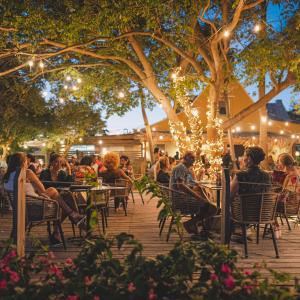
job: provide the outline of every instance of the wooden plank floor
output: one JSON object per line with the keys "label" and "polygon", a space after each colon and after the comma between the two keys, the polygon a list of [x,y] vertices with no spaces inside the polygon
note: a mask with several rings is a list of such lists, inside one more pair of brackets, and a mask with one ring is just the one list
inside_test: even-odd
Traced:
{"label": "wooden plank floor", "polygon": [[[162,254],[167,253],[178,239],[177,233],[172,234],[169,243],[166,242],[167,225],[161,237],[158,234],[158,227],[156,203],[155,199],[150,200],[145,197],[145,205],[142,205],[139,195],[135,192],[135,205],[130,198],[128,208],[128,215],[125,217],[123,209],[116,212],[111,208],[110,212],[107,236],[111,237],[121,232],[126,232],[134,235],[144,246],[144,255],[150,257],[154,257],[158,254]],[[242,245],[237,244],[233,244],[232,248],[236,249],[240,255],[238,265],[244,268],[250,268],[253,264],[265,262],[273,269],[289,273],[292,277],[296,276],[300,278],[300,228],[292,226],[292,230],[288,231],[285,225],[283,229],[283,236],[278,242],[280,254],[280,258],[276,260],[272,240],[269,239],[261,240],[258,246],[254,241],[248,243],[249,249],[249,259],[243,258],[243,250]],[[56,248],[49,248],[55,253],[57,260],[62,261],[69,257],[75,257],[80,250],[79,244],[68,240],[67,248],[66,252],[62,247]],[[8,238],[11,230],[11,213],[7,212],[2,216],[0,214],[0,241]],[[32,229],[31,236],[42,241],[44,244],[48,244],[46,226],[40,226]],[[69,220],[66,220],[63,226],[66,238],[71,238],[73,235]],[[27,251],[33,251],[29,238],[27,239],[26,246]],[[117,256],[121,257],[125,254],[116,250],[114,251]],[[99,232],[95,229],[95,234]]]}

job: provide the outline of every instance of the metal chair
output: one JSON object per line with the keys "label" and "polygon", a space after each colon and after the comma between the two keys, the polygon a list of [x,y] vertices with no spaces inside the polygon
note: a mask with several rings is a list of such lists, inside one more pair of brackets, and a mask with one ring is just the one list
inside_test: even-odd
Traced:
{"label": "metal chair", "polygon": [[128,181],[124,179],[116,179],[114,182],[114,184],[110,184],[110,185],[118,187],[122,187],[124,188],[120,189],[111,190],[110,196],[113,197],[115,198],[113,199],[119,199],[123,206],[125,214],[126,217],[127,215],[127,205],[129,193],[130,185]]}
{"label": "metal chair", "polygon": [[278,218],[279,216],[282,222],[282,217],[284,217],[287,223],[289,231],[291,228],[288,218],[295,215],[300,222],[300,193],[289,191],[286,198],[284,201],[279,201],[277,206],[276,215]]}
{"label": "metal chair", "polygon": [[[32,228],[32,227],[40,225],[47,222],[47,230],[50,239],[51,231],[51,222],[58,227],[59,232],[61,236],[64,248],[66,251],[66,245],[64,235],[61,224],[60,217],[60,210],[59,205],[56,200],[44,197],[40,197],[26,196],[26,229],[28,234]],[[15,208],[14,201],[14,195],[12,191],[7,191],[8,196],[14,211]],[[12,232],[16,230],[14,222]]]}
{"label": "metal chair", "polygon": [[[159,186],[161,193],[161,197],[165,199],[164,200],[169,202],[169,204],[171,204],[170,195],[170,191],[167,185],[160,184]],[[159,223],[159,227],[160,231],[159,232],[159,236],[161,236],[165,223],[167,219],[167,217],[164,217],[160,219]]]}
{"label": "metal chair", "polygon": [[269,225],[272,236],[273,243],[277,259],[279,256],[278,249],[274,233],[273,225],[275,221],[275,216],[278,198],[278,194],[266,192],[267,193],[244,194],[236,196],[233,200],[231,204],[232,221],[237,224],[241,225],[243,237],[244,245],[245,256],[247,259],[248,255],[247,238],[246,232],[247,226],[251,225],[255,225],[257,230],[257,235],[256,242],[259,243],[259,233],[260,225]]}

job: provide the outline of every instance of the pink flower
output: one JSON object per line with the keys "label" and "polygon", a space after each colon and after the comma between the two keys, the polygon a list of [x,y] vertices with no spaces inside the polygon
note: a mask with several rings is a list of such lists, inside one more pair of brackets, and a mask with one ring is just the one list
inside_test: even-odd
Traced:
{"label": "pink flower", "polygon": [[13,250],[9,252],[7,256],[9,257],[7,258],[14,258],[18,255],[17,254],[15,250]]}
{"label": "pink flower", "polygon": [[69,266],[73,265],[73,261],[72,258],[68,258],[65,260],[65,264]]}
{"label": "pink flower", "polygon": [[39,256],[38,259],[40,263],[45,264],[45,265],[49,263],[48,259],[46,258],[48,257],[43,256]]}
{"label": "pink flower", "polygon": [[56,265],[52,265],[49,269],[49,273],[54,275],[61,280],[63,279],[63,275],[61,271]]}
{"label": "pink flower", "polygon": [[48,253],[48,258],[50,259],[54,259],[55,257],[54,253],[51,251]]}
{"label": "pink flower", "polygon": [[128,291],[131,293],[135,291],[136,289],[136,287],[134,283],[132,282],[131,281],[128,285]]}
{"label": "pink flower", "polygon": [[148,298],[149,300],[153,300],[157,299],[157,294],[153,291],[155,290],[151,288],[148,293]]}
{"label": "pink flower", "polygon": [[11,271],[9,267],[7,266],[5,266],[2,270],[3,273],[10,273]]}
{"label": "pink flower", "polygon": [[85,275],[84,282],[86,286],[90,286],[93,282],[94,281],[90,278],[92,277],[86,276]]}
{"label": "pink flower", "polygon": [[247,276],[251,276],[252,275],[252,271],[251,270],[248,270],[244,271],[244,274]]}
{"label": "pink flower", "polygon": [[95,295],[93,298],[93,300],[100,300],[100,297]]}
{"label": "pink flower", "polygon": [[233,289],[235,286],[235,281],[234,279],[230,274],[224,281],[225,286],[229,289]]}
{"label": "pink flower", "polygon": [[10,274],[10,280],[15,283],[19,282],[20,278],[19,274],[13,271],[11,271]]}
{"label": "pink flower", "polygon": [[243,288],[247,294],[250,294],[253,288],[254,287],[250,285],[247,285],[243,286]]}
{"label": "pink flower", "polygon": [[7,284],[6,280],[2,279],[1,281],[0,279],[0,291],[2,289],[6,289],[7,285]]}
{"label": "pink flower", "polygon": [[3,259],[1,260],[0,261],[0,269],[4,268],[7,264],[7,261]]}
{"label": "pink flower", "polygon": [[210,277],[211,281],[218,281],[218,277],[215,273],[211,273]]}
{"label": "pink flower", "polygon": [[221,271],[222,273],[231,274],[232,271],[230,267],[226,264],[222,264],[221,267]]}
{"label": "pink flower", "polygon": [[67,300],[77,300],[80,298],[76,295],[68,295],[67,298]]}

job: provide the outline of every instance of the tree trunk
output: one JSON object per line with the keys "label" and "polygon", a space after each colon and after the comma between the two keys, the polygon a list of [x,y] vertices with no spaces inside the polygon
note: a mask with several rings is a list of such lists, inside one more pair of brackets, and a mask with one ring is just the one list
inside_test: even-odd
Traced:
{"label": "tree trunk", "polygon": [[208,118],[207,123],[207,139],[212,142],[216,140],[217,138],[217,131],[213,120],[217,117],[217,111],[218,97],[219,99],[218,93],[218,89],[216,85],[210,84],[209,89],[209,97],[208,102],[209,100],[209,106],[208,110],[210,111],[211,117],[212,118]]}
{"label": "tree trunk", "polygon": [[141,107],[144,123],[146,131],[146,134],[147,142],[149,146],[150,157],[151,163],[154,163],[154,148],[152,134],[151,128],[149,124],[148,118],[146,113],[144,101],[143,97],[142,95],[141,102]]}

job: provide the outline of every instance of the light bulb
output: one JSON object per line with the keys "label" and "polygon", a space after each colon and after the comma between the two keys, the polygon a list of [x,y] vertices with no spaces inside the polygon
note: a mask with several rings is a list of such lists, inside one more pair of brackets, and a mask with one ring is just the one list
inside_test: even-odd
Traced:
{"label": "light bulb", "polygon": [[254,32],[257,33],[261,30],[261,28],[260,24],[256,24],[253,29]]}
{"label": "light bulb", "polygon": [[254,136],[252,136],[252,140],[255,140],[257,138]]}
{"label": "light bulb", "polygon": [[278,140],[276,139],[274,139],[275,144]]}
{"label": "light bulb", "polygon": [[104,141],[100,140],[99,139],[98,144],[103,144],[103,142]]}
{"label": "light bulb", "polygon": [[261,119],[262,123],[266,123],[267,121],[267,117],[266,116],[262,116]]}
{"label": "light bulb", "polygon": [[44,64],[41,60],[39,63],[39,67],[42,68],[44,68],[45,65]]}
{"label": "light bulb", "polygon": [[79,83],[83,82],[82,81],[81,78],[78,78],[77,81]]}
{"label": "light bulb", "polygon": [[299,136],[297,134],[296,138],[299,139]]}
{"label": "light bulb", "polygon": [[290,124],[287,122],[285,122],[285,126],[288,126]]}
{"label": "light bulb", "polygon": [[232,129],[231,132],[234,133],[237,131],[234,129]]}
{"label": "light bulb", "polygon": [[300,152],[298,151],[296,151],[295,154],[295,156],[298,156],[296,157],[300,156]]}
{"label": "light bulb", "polygon": [[64,140],[61,140],[60,143],[62,145],[64,145]]}
{"label": "light bulb", "polygon": [[241,130],[241,129],[238,125],[236,128],[236,132],[240,132]]}
{"label": "light bulb", "polygon": [[223,34],[225,36],[223,37],[227,37],[226,38],[230,36],[230,31],[229,30],[225,30]]}
{"label": "light bulb", "polygon": [[164,137],[161,135],[159,137],[160,140],[163,140]]}
{"label": "light bulb", "polygon": [[46,143],[42,143],[42,147],[45,147],[46,145]]}
{"label": "light bulb", "polygon": [[28,63],[28,64],[31,68],[32,66],[33,68],[34,62],[33,60],[29,60]]}
{"label": "light bulb", "polygon": [[68,86],[66,85],[64,85],[64,89],[67,90],[68,88]]}
{"label": "light bulb", "polygon": [[172,79],[175,80],[177,79],[177,74],[176,73],[172,73],[171,76]]}
{"label": "light bulb", "polygon": [[198,112],[197,108],[193,108],[191,111],[194,117],[195,115],[195,118],[198,114]]}
{"label": "light bulb", "polygon": [[152,131],[156,131],[156,127],[155,129],[153,126]]}
{"label": "light bulb", "polygon": [[28,149],[28,146],[26,145],[25,144],[23,148],[25,149]]}
{"label": "light bulb", "polygon": [[252,125],[250,126],[251,130],[255,130],[256,128],[256,126],[254,125]]}
{"label": "light bulb", "polygon": [[138,129],[137,128],[137,132],[140,132],[142,130]]}
{"label": "light bulb", "polygon": [[120,98],[124,98],[125,96],[124,91],[123,93],[122,91],[118,93],[118,97]]}
{"label": "light bulb", "polygon": [[79,140],[81,143],[83,139],[80,137]]}
{"label": "light bulb", "polygon": [[74,85],[73,87],[72,85],[72,90],[74,91],[78,90],[78,87]]}
{"label": "light bulb", "polygon": [[283,130],[280,130],[280,133],[281,135],[285,133],[284,132]]}
{"label": "light bulb", "polygon": [[71,81],[72,77],[71,79],[71,76],[67,75],[69,76],[66,76],[66,80],[69,81]]}
{"label": "light bulb", "polygon": [[269,121],[268,124],[270,127],[272,125],[272,121]]}
{"label": "light bulb", "polygon": [[291,134],[291,138],[294,139],[295,137],[294,133],[292,136]]}
{"label": "light bulb", "polygon": [[59,101],[62,105],[64,103],[64,99],[63,98],[59,98]]}

